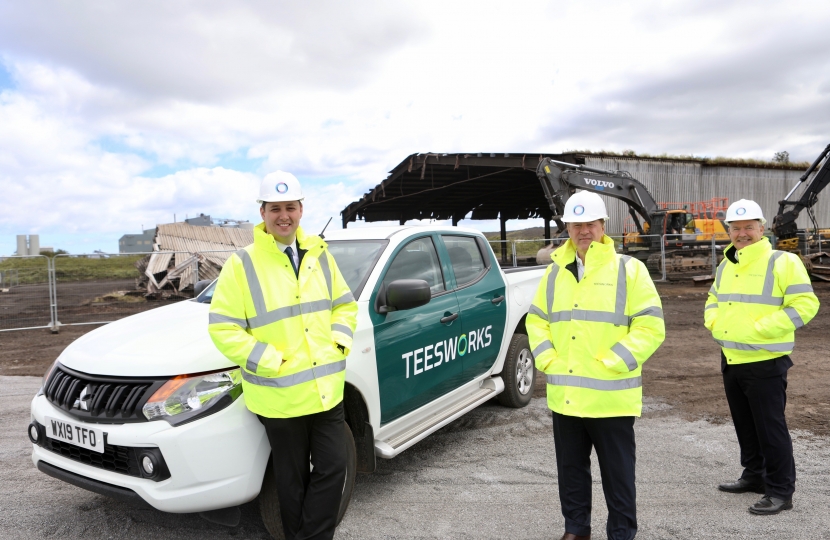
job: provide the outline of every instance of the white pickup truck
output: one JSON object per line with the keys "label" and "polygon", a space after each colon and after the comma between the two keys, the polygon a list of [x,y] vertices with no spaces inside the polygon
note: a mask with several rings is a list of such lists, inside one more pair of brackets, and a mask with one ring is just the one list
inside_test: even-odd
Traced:
{"label": "white pickup truck", "polygon": [[[46,474],[100,494],[147,503],[165,512],[207,512],[231,508],[259,497],[265,525],[274,536],[281,537],[278,504],[269,465],[270,446],[262,425],[245,407],[238,368],[217,351],[208,335],[208,311],[213,289],[211,284],[192,300],[152,310],[114,322],[86,334],[64,350],[44,378],[43,386],[32,402],[28,433],[33,445],[32,462]],[[391,458],[472,409],[496,396],[504,406],[523,407],[531,400],[535,370],[523,322],[545,267],[502,269],[484,236],[477,231],[454,227],[399,227],[333,231],[325,239],[358,303],[358,323],[346,368],[345,415],[350,434],[350,460],[340,517],[348,505],[356,472],[374,472],[377,457]]]}

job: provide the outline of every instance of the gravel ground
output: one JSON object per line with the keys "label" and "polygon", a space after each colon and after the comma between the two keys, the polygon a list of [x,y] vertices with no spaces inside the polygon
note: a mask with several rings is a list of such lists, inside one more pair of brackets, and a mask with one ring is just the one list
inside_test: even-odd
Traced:
{"label": "gravel ground", "polygon": [[[380,460],[377,474],[359,476],[350,507],[336,534],[337,539],[405,538],[559,538],[564,522],[559,512],[550,418],[544,399],[534,399],[529,407],[515,411],[488,403],[390,461]],[[663,402],[647,400],[645,416],[637,421],[639,539],[750,539],[771,538],[830,539],[830,439],[793,431],[798,478],[793,510],[771,517],[753,516],[746,509],[758,496],[754,494],[731,495],[715,490],[716,483],[739,477],[738,446],[731,425],[685,421]],[[193,514],[177,515],[129,506],[55,480],[37,471],[30,460],[31,447],[24,430],[29,421],[29,403],[40,383],[39,377],[0,377],[0,512],[0,538],[30,539],[53,538],[118,538],[153,539],[267,538],[255,501],[242,507],[241,525],[231,528],[213,525]],[[604,539],[605,505],[595,465],[593,538]]]}

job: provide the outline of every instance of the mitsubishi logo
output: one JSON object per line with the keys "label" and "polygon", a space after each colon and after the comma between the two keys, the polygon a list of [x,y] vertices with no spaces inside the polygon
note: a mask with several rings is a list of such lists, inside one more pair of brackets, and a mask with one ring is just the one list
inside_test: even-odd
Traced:
{"label": "mitsubishi logo", "polygon": [[78,408],[84,411],[88,411],[88,399],[92,397],[88,391],[90,386],[85,386],[82,390],[78,398],[73,405],[73,408]]}

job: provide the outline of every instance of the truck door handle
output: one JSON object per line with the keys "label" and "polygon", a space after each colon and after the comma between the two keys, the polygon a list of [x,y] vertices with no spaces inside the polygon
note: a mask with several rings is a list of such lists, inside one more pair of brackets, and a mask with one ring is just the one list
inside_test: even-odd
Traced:
{"label": "truck door handle", "polygon": [[443,324],[450,322],[451,322],[457,319],[459,315],[458,313],[454,313],[450,315],[442,318],[441,317],[440,322]]}
{"label": "truck door handle", "polygon": [[496,305],[499,304],[504,301],[505,297],[504,295],[500,296],[499,296],[491,300],[491,303],[496,304]]}

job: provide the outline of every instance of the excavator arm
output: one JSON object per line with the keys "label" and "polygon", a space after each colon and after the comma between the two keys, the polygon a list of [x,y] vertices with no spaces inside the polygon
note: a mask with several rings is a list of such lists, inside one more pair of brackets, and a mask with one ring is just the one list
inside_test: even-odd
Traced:
{"label": "excavator arm", "polygon": [[[779,210],[773,221],[772,230],[779,239],[797,238],[797,228],[796,221],[802,210],[811,208],[816,204],[819,194],[830,182],[830,160],[828,156],[830,150],[829,144],[801,177],[798,182],[783,200],[779,201]],[[810,178],[809,182],[797,200],[789,200],[798,187]]]}
{"label": "excavator arm", "polygon": [[651,216],[658,210],[658,206],[644,185],[632,177],[625,171],[614,171],[598,169],[544,158],[537,167],[537,174],[558,228],[558,233],[566,229],[561,219],[567,199],[578,189],[590,191],[618,199],[625,202],[640,234],[645,234],[638,215],[644,223],[650,223]]}

